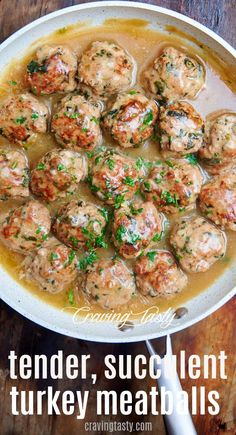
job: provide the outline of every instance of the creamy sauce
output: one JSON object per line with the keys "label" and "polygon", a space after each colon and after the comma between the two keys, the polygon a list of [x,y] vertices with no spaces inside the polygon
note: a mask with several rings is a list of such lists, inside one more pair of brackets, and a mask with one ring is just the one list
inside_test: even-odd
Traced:
{"label": "creamy sauce", "polygon": [[[111,19],[105,21],[103,26],[94,29],[88,27],[86,23],[61,29],[48,36],[37,41],[30,47],[26,56],[20,61],[13,60],[1,78],[0,85],[0,99],[9,94],[25,91],[23,78],[26,66],[36,48],[44,43],[64,43],[69,46],[79,55],[94,40],[112,40],[128,50],[137,63],[138,78],[137,85],[139,87],[142,70],[154,59],[160,46],[164,43],[188,48],[188,42],[195,43],[194,47],[189,45],[189,51],[194,55],[201,57],[205,63],[206,73],[206,88],[201,92],[196,100],[190,102],[200,113],[204,117],[213,112],[224,110],[236,110],[235,82],[235,72],[207,48],[173,28],[167,28],[167,34],[159,33],[148,28],[148,22],[141,20],[119,20]],[[129,304],[117,311],[121,312],[131,310],[135,313],[142,312],[146,307],[156,305],[162,310],[172,307],[183,306],[186,301],[208,288],[235,260],[236,233],[227,232],[228,245],[226,256],[211,267],[208,272],[189,275],[188,286],[180,293],[169,298],[145,298],[141,295],[135,296]],[[68,306],[68,296],[66,291],[58,294],[49,294],[38,289],[36,285],[18,279],[23,256],[13,253],[1,245],[0,254],[0,262],[12,277],[29,291],[46,302],[61,309]],[[39,135],[28,145],[26,151],[32,167],[39,158],[51,149],[59,146],[53,136],[48,133]],[[150,140],[142,147],[124,152],[133,157],[141,156],[145,159],[156,160],[159,156],[158,145]],[[73,198],[80,198],[97,204],[101,202],[92,195],[85,183],[81,183],[78,191]],[[11,201],[0,203],[1,213],[6,211],[13,206],[20,205],[23,201]],[[169,224],[165,239],[154,247],[163,248],[168,247],[168,231],[176,217],[169,220]],[[79,307],[91,304],[80,290],[77,302]],[[52,111],[55,103],[61,97],[54,96],[46,98],[41,97],[49,106]],[[111,246],[108,250],[100,252],[102,257],[109,257],[115,253]],[[60,202],[58,201],[49,205],[53,217]],[[0,147],[8,148],[9,144],[4,138],[0,137]],[[103,312],[95,303],[91,305],[94,312]],[[117,146],[111,142],[104,138],[105,145]]]}

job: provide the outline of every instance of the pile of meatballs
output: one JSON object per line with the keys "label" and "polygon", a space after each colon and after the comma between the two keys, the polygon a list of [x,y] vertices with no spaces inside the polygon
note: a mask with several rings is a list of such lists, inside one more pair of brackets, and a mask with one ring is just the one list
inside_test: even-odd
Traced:
{"label": "pile of meatballs", "polygon": [[[0,150],[0,200],[25,199],[24,204],[10,210],[0,219],[0,241],[11,250],[24,255],[23,274],[25,278],[34,282],[43,290],[54,293],[76,286],[104,309],[114,309],[127,303],[139,293],[147,297],[166,297],[180,291],[187,285],[188,273],[204,272],[225,255],[227,241],[224,229],[236,231],[236,114],[228,111],[210,115],[206,123],[188,101],[196,98],[205,85],[205,69],[201,60],[181,49],[163,45],[156,58],[142,73],[142,85],[136,85],[135,62],[130,54],[116,43],[107,41],[94,41],[78,58],[68,46],[46,45],[39,48],[27,66],[24,79],[27,92],[8,96],[0,104],[0,132],[13,146]],[[51,131],[59,146],[47,153],[31,169],[24,148],[36,138],[32,146],[37,147],[37,134]],[[146,162],[142,157],[134,158],[127,154],[127,149],[141,147],[150,139],[155,141],[162,157],[158,160]],[[86,183],[102,205],[74,199],[73,194],[79,191],[81,183]],[[175,222],[168,237],[170,251],[157,248],[165,232],[166,223],[172,215]],[[61,97],[51,116],[42,97],[58,93]],[[66,199],[59,207],[54,218],[50,215],[48,204],[62,198]],[[100,253],[108,247],[107,240],[115,247],[116,255],[108,259]],[[103,146],[103,135],[110,137],[110,146]],[[202,162],[204,169],[199,165],[197,155]]]}

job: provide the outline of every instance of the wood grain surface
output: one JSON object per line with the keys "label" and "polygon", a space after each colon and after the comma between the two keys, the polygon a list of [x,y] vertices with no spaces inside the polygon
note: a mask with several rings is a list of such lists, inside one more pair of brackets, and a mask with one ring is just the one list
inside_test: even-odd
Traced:
{"label": "wood grain surface", "polygon": [[[111,353],[116,355],[146,353],[145,344],[141,343],[125,345],[113,345],[97,344],[65,337],[40,327],[24,318],[1,302],[0,309],[0,435],[85,435],[84,421],[76,420],[74,416],[48,416],[45,408],[42,416],[11,416],[9,392],[14,384],[21,390],[41,390],[50,385],[61,391],[69,389],[74,391],[90,389],[90,398],[86,421],[102,420],[95,417],[95,395],[96,391],[89,381],[56,381],[49,378],[47,382],[37,381],[16,381],[16,385],[9,377],[8,362],[7,358],[10,350],[15,350],[18,355],[28,354],[32,355],[44,353],[49,356],[62,349],[66,355],[73,353],[78,355],[91,353],[91,363],[89,367],[90,373],[96,372],[98,376],[97,389],[115,389],[119,392],[126,389],[134,393],[141,388],[147,392],[154,383],[148,378],[141,382],[134,379],[130,381],[108,381],[102,376],[104,355]],[[201,379],[194,381],[187,379],[182,382],[183,388],[190,392],[193,385],[205,386],[207,391],[214,389],[218,390],[220,394],[220,413],[217,417],[196,415],[193,418],[199,435],[219,435],[236,433],[236,363],[235,338],[236,297],[212,315],[192,327],[173,335],[174,351],[186,350],[187,355],[194,354],[204,355],[210,353],[217,354],[224,349],[228,357],[227,364],[227,380],[223,381],[218,380],[210,381]],[[164,0],[145,2],[167,7],[187,15],[206,25],[224,38],[233,45],[236,45],[236,0]],[[0,0],[0,42],[5,39],[16,30],[35,19],[58,9],[80,3],[79,1],[55,0]],[[133,432],[145,435],[149,433],[157,435],[162,435],[166,433],[162,417],[149,414],[144,421],[152,422],[152,432]],[[133,415],[128,417],[129,421],[142,421],[139,417]],[[119,415],[113,420],[126,421],[127,417]],[[106,431],[92,432],[97,435],[109,435]]]}

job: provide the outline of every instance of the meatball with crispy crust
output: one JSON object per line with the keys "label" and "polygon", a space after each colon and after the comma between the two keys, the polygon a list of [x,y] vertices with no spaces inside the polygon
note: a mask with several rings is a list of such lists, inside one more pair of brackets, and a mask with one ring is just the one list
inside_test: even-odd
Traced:
{"label": "meatball with crispy crust", "polygon": [[174,101],[183,98],[194,99],[203,87],[205,82],[205,70],[202,64],[195,58],[184,52],[173,47],[165,47],[154,61],[151,67],[148,68],[144,73],[144,85],[145,89],[154,95],[160,100],[169,100]]}
{"label": "meatball with crispy crust", "polygon": [[78,274],[78,261],[75,252],[59,242],[55,237],[51,237],[44,245],[27,256],[23,264],[24,272],[22,273],[22,277],[34,282],[43,290],[52,293],[57,293],[62,291],[68,289],[71,284],[73,284]]}
{"label": "meatball with crispy crust", "polygon": [[145,97],[142,93],[133,90],[127,93],[119,94],[116,100],[110,109],[103,114],[103,127],[108,130],[115,141],[122,147],[126,148],[138,146],[145,142],[153,134],[154,128],[158,113],[158,108],[155,102]]}
{"label": "meatball with crispy crust", "polygon": [[142,251],[145,248],[150,244],[152,240],[157,241],[161,239],[164,216],[159,213],[151,201],[146,202],[136,201],[135,203],[122,205],[120,209],[115,211],[113,229],[113,242],[120,255],[121,255],[125,258],[136,258]]}
{"label": "meatball with crispy crust", "polygon": [[154,202],[154,203],[160,211],[171,214],[194,208],[196,204],[196,200],[203,183],[203,175],[199,167],[191,164],[185,159],[179,159],[177,160],[171,159],[163,162],[158,162],[151,171],[148,178],[143,183],[142,189],[146,199]]}
{"label": "meatball with crispy crust", "polygon": [[91,268],[87,270],[82,287],[85,293],[90,296],[104,309],[114,309],[120,306],[128,303],[136,291],[135,283],[133,274],[128,268],[122,260],[105,259],[107,260],[101,260],[95,263]]}
{"label": "meatball with crispy crust", "polygon": [[88,49],[84,51],[79,62],[78,73],[80,83],[90,86],[93,90],[94,94],[103,97],[108,97],[113,94],[127,90],[131,86],[134,67],[134,62],[130,55],[121,47],[113,42],[105,41],[94,41]]}
{"label": "meatball with crispy crust", "polygon": [[77,95],[75,96],[68,96],[62,99],[59,109],[54,115],[52,121],[52,130],[55,134],[55,137],[59,144],[65,147],[77,149],[91,150],[96,146],[102,144],[102,136],[99,124],[100,112],[100,108],[98,104],[91,101],[87,101],[82,95]]}
{"label": "meatball with crispy crust", "polygon": [[223,169],[231,166],[236,163],[236,113],[224,113],[213,119],[209,119],[206,123],[205,142],[203,146],[199,151],[200,158],[202,159],[207,166],[207,171],[213,174],[217,174]]}
{"label": "meatball with crispy crust", "polygon": [[28,251],[31,251],[40,246],[47,238],[50,231],[51,223],[50,213],[46,207],[38,201],[31,200],[23,205],[9,211],[7,215],[4,215],[0,223],[0,240],[5,246],[12,250],[26,255]]}
{"label": "meatball with crispy crust", "polygon": [[1,149],[0,152],[0,200],[13,199],[23,198],[29,196],[29,169],[28,160],[25,154],[18,150],[11,150],[9,149],[5,150]]}
{"label": "meatball with crispy crust", "polygon": [[226,238],[224,232],[219,229],[207,220],[199,216],[192,216],[190,217],[184,218],[177,222],[172,231],[170,239],[170,243],[174,250],[175,254],[179,261],[182,268],[186,271],[192,273],[207,271],[216,261],[224,256],[226,251]]}
{"label": "meatball with crispy crust", "polygon": [[74,91],[77,85],[75,78],[77,71],[77,58],[74,52],[66,46],[50,45],[44,45],[37,50],[35,57],[27,66],[26,81],[32,92],[37,95],[46,95],[58,92],[70,92]]}
{"label": "meatball with crispy crust", "polygon": [[142,168],[140,169],[136,161],[129,157],[120,154],[112,150],[107,149],[107,150],[100,153],[93,159],[93,162],[88,178],[91,190],[102,200],[109,204],[113,205],[118,209],[121,203],[132,198],[135,193],[140,186],[141,181],[144,174]]}
{"label": "meatball with crispy crust", "polygon": [[136,275],[136,282],[139,292],[145,296],[157,297],[155,296],[165,297],[181,291],[187,284],[187,277],[177,265],[174,258],[170,252],[161,250],[154,250],[148,252],[136,261],[134,270]]}
{"label": "meatball with crispy crust", "polygon": [[83,156],[78,153],[71,150],[53,150],[42,157],[42,158],[31,172],[31,189],[34,194],[48,201],[54,201],[59,198],[65,197],[74,193],[78,189],[78,185],[81,180],[84,180],[87,175],[87,160],[85,156]]}
{"label": "meatball with crispy crust", "polygon": [[225,170],[218,176],[212,179],[202,187],[199,197],[199,203],[200,209],[204,215],[214,222],[215,224],[219,225],[223,228],[232,230],[236,232],[236,166],[230,170]]}
{"label": "meatball with crispy crust", "polygon": [[6,97],[0,104],[0,133],[8,139],[11,143],[15,143],[19,145],[23,145],[28,143],[30,139],[34,137],[36,133],[45,133],[47,129],[48,109],[45,104],[39,101],[29,93],[14,95]]}
{"label": "meatball with crispy crust", "polygon": [[53,226],[54,233],[65,244],[76,249],[83,247],[86,249],[91,249],[95,247],[105,247],[107,246],[104,240],[105,229],[107,222],[107,216],[108,214],[106,210],[98,207],[93,204],[87,203],[83,201],[71,201],[64,205],[58,210]]}
{"label": "meatball with crispy crust", "polygon": [[160,110],[159,131],[161,148],[164,156],[172,155],[176,157],[191,153],[197,152],[201,147],[203,143],[204,125],[202,118],[190,104],[186,102],[178,102],[162,108]]}

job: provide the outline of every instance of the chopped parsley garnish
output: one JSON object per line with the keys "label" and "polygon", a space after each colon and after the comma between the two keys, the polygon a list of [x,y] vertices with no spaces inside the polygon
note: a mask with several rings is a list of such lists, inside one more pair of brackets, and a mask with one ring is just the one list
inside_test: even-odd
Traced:
{"label": "chopped parsley garnish", "polygon": [[119,195],[116,196],[114,201],[114,205],[115,209],[121,208],[120,207],[121,205],[124,201],[125,200],[124,195],[119,194]]}
{"label": "chopped parsley garnish", "polygon": [[131,203],[130,208],[131,214],[135,216],[136,215],[138,215],[142,213],[143,209],[144,208],[140,208],[136,209]]}
{"label": "chopped parsley garnish", "polygon": [[57,260],[59,257],[57,253],[55,252],[51,252],[50,256],[50,260],[51,262]]}
{"label": "chopped parsley garnish", "polygon": [[38,165],[36,167],[37,170],[45,170],[45,164],[43,163],[38,163]]}
{"label": "chopped parsley garnish", "polygon": [[171,192],[167,191],[162,191],[161,195],[161,199],[167,204],[173,204],[175,207],[179,207],[179,199],[175,193],[172,196]]}
{"label": "chopped parsley garnish", "polygon": [[76,255],[74,251],[72,250],[71,250],[68,255],[68,264],[71,265],[73,261],[76,257]]}
{"label": "chopped parsley garnish", "polygon": [[38,112],[34,112],[31,116],[31,119],[38,119],[39,117],[39,116]]}
{"label": "chopped parsley garnish", "polygon": [[183,157],[185,157],[191,165],[196,165],[198,164],[198,160],[196,155],[194,154],[187,154]]}
{"label": "chopped parsley garnish", "polygon": [[97,118],[94,116],[92,116],[90,120],[94,122],[96,124],[100,123],[99,122],[98,118]]}
{"label": "chopped parsley garnish", "polygon": [[58,164],[57,169],[58,171],[62,171],[66,169],[66,167],[62,164]]}
{"label": "chopped parsley garnish", "polygon": [[16,169],[17,165],[18,167],[18,161],[17,163],[16,161],[12,163],[11,167],[12,169]]}
{"label": "chopped parsley garnish", "polygon": [[28,72],[32,74],[33,73],[41,72],[43,73],[47,72],[47,68],[46,64],[40,64],[36,61],[32,60],[27,66],[27,68]]}
{"label": "chopped parsley garnish", "polygon": [[123,181],[123,183],[129,186],[134,187],[135,185],[135,181],[132,177],[128,176],[126,176]]}
{"label": "chopped parsley garnish", "polygon": [[68,292],[67,297],[68,295],[68,301],[70,305],[74,306],[75,304],[74,292],[73,289],[70,289]]}
{"label": "chopped parsley garnish", "polygon": [[115,161],[113,159],[109,158],[106,160],[106,163],[108,167],[111,171],[114,169],[115,165]]}
{"label": "chopped parsley garnish", "polygon": [[151,251],[147,253],[147,256],[149,259],[150,260],[153,262],[155,259],[156,254],[157,256],[157,252],[155,251]]}
{"label": "chopped parsley garnish", "polygon": [[161,232],[156,234],[152,239],[154,242],[157,242],[161,240],[163,236],[163,232],[161,230]]}
{"label": "chopped parsley garnish", "polygon": [[143,166],[144,162],[142,158],[143,157],[139,157],[136,159],[135,166],[138,168],[136,169],[141,169]]}
{"label": "chopped parsley garnish", "polygon": [[26,120],[27,118],[22,116],[20,117],[19,117],[15,119],[15,123],[22,125]]}
{"label": "chopped parsley garnish", "polygon": [[130,95],[134,95],[137,94],[137,91],[135,90],[131,90],[127,93]]}
{"label": "chopped parsley garnish", "polygon": [[96,251],[90,251],[83,257],[79,260],[78,265],[79,270],[86,270],[88,266],[93,264],[94,262],[98,260],[98,257]]}

